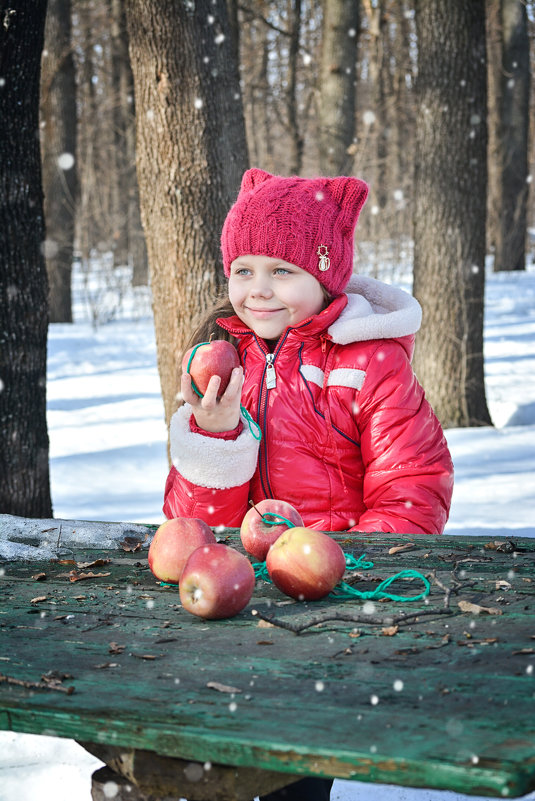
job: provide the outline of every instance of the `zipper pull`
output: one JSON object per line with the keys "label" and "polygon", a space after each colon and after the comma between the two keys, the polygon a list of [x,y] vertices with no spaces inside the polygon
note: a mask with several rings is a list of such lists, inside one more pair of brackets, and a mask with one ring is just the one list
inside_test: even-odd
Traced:
{"label": "zipper pull", "polygon": [[274,354],[270,353],[266,355],[267,366],[266,375],[266,386],[268,390],[273,389],[276,385],[276,373],[275,368],[273,363],[274,359]]}

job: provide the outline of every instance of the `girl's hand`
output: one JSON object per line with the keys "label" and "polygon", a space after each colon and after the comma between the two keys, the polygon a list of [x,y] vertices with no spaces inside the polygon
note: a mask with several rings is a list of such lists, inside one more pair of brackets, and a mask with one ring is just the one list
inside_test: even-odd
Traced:
{"label": "girl's hand", "polygon": [[213,433],[227,432],[235,429],[240,420],[241,393],[244,379],[242,366],[234,368],[229,384],[219,400],[216,395],[221,381],[219,376],[215,375],[211,377],[203,398],[199,397],[192,388],[190,375],[184,372],[181,378],[181,390],[184,400],[192,406],[193,412],[197,425],[204,430]]}

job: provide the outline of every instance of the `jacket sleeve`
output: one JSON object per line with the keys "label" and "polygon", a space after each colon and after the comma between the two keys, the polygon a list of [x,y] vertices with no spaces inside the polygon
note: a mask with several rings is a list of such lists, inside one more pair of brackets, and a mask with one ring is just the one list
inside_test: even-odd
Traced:
{"label": "jacket sleeve", "polygon": [[207,436],[192,430],[190,425],[191,407],[185,403],[172,417],[170,428],[170,450],[173,465],[166,480],[163,511],[167,518],[182,516],[200,518],[213,527],[222,526],[239,527],[248,508],[249,483],[256,469],[258,454],[258,443],[251,434],[246,421],[241,431],[235,439],[218,438]]}
{"label": "jacket sleeve", "polygon": [[441,534],[448,518],[453,486],[453,466],[443,431],[414,374],[405,350],[398,342],[386,341],[379,344],[368,366],[358,402],[360,411],[359,423],[364,474],[363,497],[366,509],[355,527],[357,531],[421,534]]}

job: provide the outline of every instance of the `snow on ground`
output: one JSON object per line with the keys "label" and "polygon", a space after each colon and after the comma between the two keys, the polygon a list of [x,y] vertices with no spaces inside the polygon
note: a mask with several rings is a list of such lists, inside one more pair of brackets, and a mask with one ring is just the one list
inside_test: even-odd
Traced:
{"label": "snow on ground", "polygon": [[[158,523],[163,520],[161,509],[163,488],[167,471],[166,434],[157,368],[153,328],[147,304],[137,302],[123,305],[123,312],[107,324],[93,329],[86,310],[78,306],[75,325],[51,325],[49,340],[48,409],[53,503],[55,518]],[[488,404],[496,428],[447,430],[456,471],[454,498],[447,533],[498,536],[535,536],[535,272],[488,275],[485,326],[485,366]],[[90,801],[90,775],[101,764],[73,741],[48,737],[0,732],[0,801]],[[471,797],[453,793],[336,781],[331,801],[353,801],[373,795],[374,801],[467,801]],[[97,298],[101,309],[106,300]],[[525,798],[535,799],[535,792]]]}

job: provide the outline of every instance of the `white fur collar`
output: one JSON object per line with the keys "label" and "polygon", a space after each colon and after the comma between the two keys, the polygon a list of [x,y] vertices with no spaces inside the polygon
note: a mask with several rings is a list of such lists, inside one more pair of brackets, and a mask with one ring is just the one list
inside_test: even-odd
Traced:
{"label": "white fur collar", "polygon": [[422,312],[420,305],[416,299],[403,290],[370,277],[353,275],[348,284],[345,291],[348,296],[348,304],[338,318],[328,329],[333,341],[339,344],[376,339],[384,339],[397,338],[416,333],[420,327]]}

